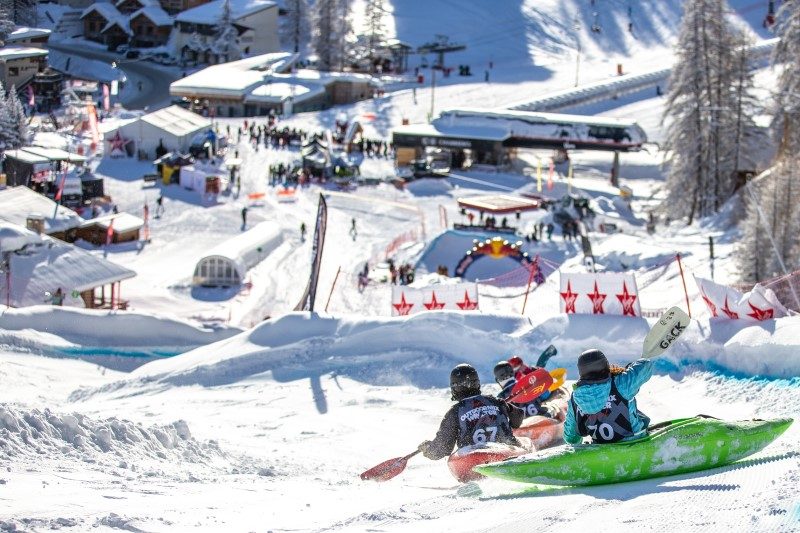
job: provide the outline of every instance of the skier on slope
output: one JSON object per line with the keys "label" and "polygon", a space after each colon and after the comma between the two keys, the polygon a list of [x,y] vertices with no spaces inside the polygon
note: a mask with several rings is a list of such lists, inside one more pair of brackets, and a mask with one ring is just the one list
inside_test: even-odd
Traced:
{"label": "skier on slope", "polygon": [[635,397],[642,385],[652,376],[653,366],[652,360],[643,358],[631,363],[625,368],[610,364],[603,352],[597,349],[583,351],[578,360],[579,380],[576,384],[568,404],[564,429],[564,438],[566,442],[573,444],[581,442],[582,437],[591,437],[592,443],[610,443],[633,439],[645,435],[651,419],[638,410]]}
{"label": "skier on slope", "polygon": [[[527,403],[514,403],[514,405],[523,411],[526,418],[532,416],[543,416],[557,419],[561,417],[561,409],[550,402],[543,403],[553,396],[549,391],[545,391],[542,395]],[[511,392],[517,381],[514,376],[514,371],[511,364],[507,361],[499,361],[494,368],[494,374],[496,382],[500,385],[501,391],[497,396],[498,399],[505,401],[509,398]]]}
{"label": "skier on slope", "polygon": [[459,364],[451,371],[450,382],[452,397],[457,403],[449,409],[441,423],[440,427],[434,440],[421,443],[418,448],[426,458],[434,460],[444,458],[453,452],[454,446],[461,447],[489,442],[498,442],[517,446],[521,446],[520,442],[513,436],[512,429],[520,426],[524,416],[523,412],[494,397],[481,394],[479,377],[475,368],[467,364]]}

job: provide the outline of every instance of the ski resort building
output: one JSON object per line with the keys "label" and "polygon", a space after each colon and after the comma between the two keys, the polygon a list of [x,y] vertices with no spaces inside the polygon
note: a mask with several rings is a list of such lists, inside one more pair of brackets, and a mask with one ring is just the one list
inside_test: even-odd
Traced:
{"label": "ski resort building", "polygon": [[170,94],[174,97],[183,97],[200,104],[206,113],[219,117],[264,116],[272,112],[280,114],[321,110],[336,105],[351,103],[373,97],[377,85],[371,76],[360,74],[327,72],[305,69],[289,72],[296,58],[292,53],[273,53],[208,67],[170,84]]}
{"label": "ski resort building", "polygon": [[64,206],[58,204],[52,200],[24,186],[17,186],[0,190],[0,221],[17,225],[35,232],[55,237],[62,240],[70,242],[75,240],[77,233],[77,229],[82,224],[83,220],[76,212]]}
{"label": "ski resort building", "polygon": [[49,304],[48,295],[53,294],[60,289],[64,297],[62,305],[74,307],[89,308],[126,309],[127,304],[120,296],[121,281],[135,277],[135,272],[67,243],[38,234],[16,224],[0,222],[1,259],[7,274],[0,277],[0,295],[1,303],[16,307]]}
{"label": "ski resort building", "polygon": [[[173,42],[175,56],[185,61],[194,61],[213,64],[228,61],[216,52],[214,40],[217,34],[220,17],[225,0],[214,0],[179,13],[175,18]],[[243,54],[252,56],[271,53],[280,51],[278,24],[278,4],[268,0],[229,0],[233,23],[239,34],[239,47]]]}
{"label": "ski resort building", "polygon": [[262,222],[251,229],[214,248],[198,261],[193,276],[193,286],[222,287],[237,286],[244,282],[247,271],[265,258],[282,243],[283,237],[277,226],[271,222]]}
{"label": "ski resort building", "polygon": [[394,128],[393,137],[398,165],[408,165],[411,161],[420,159],[433,149],[451,153],[453,167],[458,168],[471,164],[502,165],[513,156],[515,150],[528,148],[564,150],[573,149],[616,151],[638,151],[647,140],[644,130],[633,120],[588,116],[505,110],[464,109],[453,109],[444,111],[430,123],[405,125]]}

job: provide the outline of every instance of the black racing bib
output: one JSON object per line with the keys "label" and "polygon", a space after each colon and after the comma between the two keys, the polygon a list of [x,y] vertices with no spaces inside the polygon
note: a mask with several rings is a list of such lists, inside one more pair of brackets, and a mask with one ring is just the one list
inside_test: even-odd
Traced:
{"label": "black racing bib", "polygon": [[515,442],[508,417],[502,408],[501,401],[482,395],[476,395],[459,401],[457,412],[459,427],[459,432],[457,446],[459,447],[490,442],[513,443]]}
{"label": "black racing bib", "polygon": [[633,435],[632,425],[630,420],[629,401],[620,395],[612,378],[611,383],[611,390],[604,408],[596,414],[586,414],[582,412],[575,402],[574,397],[570,400],[575,411],[578,433],[583,436],[591,436],[593,443],[611,443],[620,441]]}

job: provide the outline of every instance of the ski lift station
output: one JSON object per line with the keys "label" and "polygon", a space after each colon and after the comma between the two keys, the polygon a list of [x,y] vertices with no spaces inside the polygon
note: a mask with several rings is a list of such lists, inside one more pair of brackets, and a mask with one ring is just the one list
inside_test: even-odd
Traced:
{"label": "ski lift station", "polygon": [[193,277],[193,285],[208,287],[224,287],[237,286],[244,281],[247,271],[263,260],[283,242],[283,236],[275,223],[267,221],[259,224],[247,231],[214,248],[201,258],[196,265]]}

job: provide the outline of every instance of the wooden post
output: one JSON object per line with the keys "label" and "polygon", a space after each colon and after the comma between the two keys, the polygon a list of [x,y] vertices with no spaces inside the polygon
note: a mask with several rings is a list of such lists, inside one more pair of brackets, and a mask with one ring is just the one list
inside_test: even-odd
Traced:
{"label": "wooden post", "polygon": [[529,292],[531,284],[536,272],[537,272],[539,267],[538,264],[538,255],[532,265],[530,272],[528,281],[524,300],[522,309],[521,314],[524,315]]}
{"label": "wooden post", "polygon": [[684,272],[682,266],[681,258],[679,252],[676,256],[680,271],[682,281],[684,290],[687,307],[688,314],[691,319],[691,312],[689,302],[688,292],[686,286]]}
{"label": "wooden post", "polygon": [[330,291],[329,296],[327,300],[325,308],[325,312],[329,311],[328,310],[328,307],[331,300],[334,289],[340,273],[341,271],[341,267],[342,266],[338,267],[336,275],[331,288]]}

